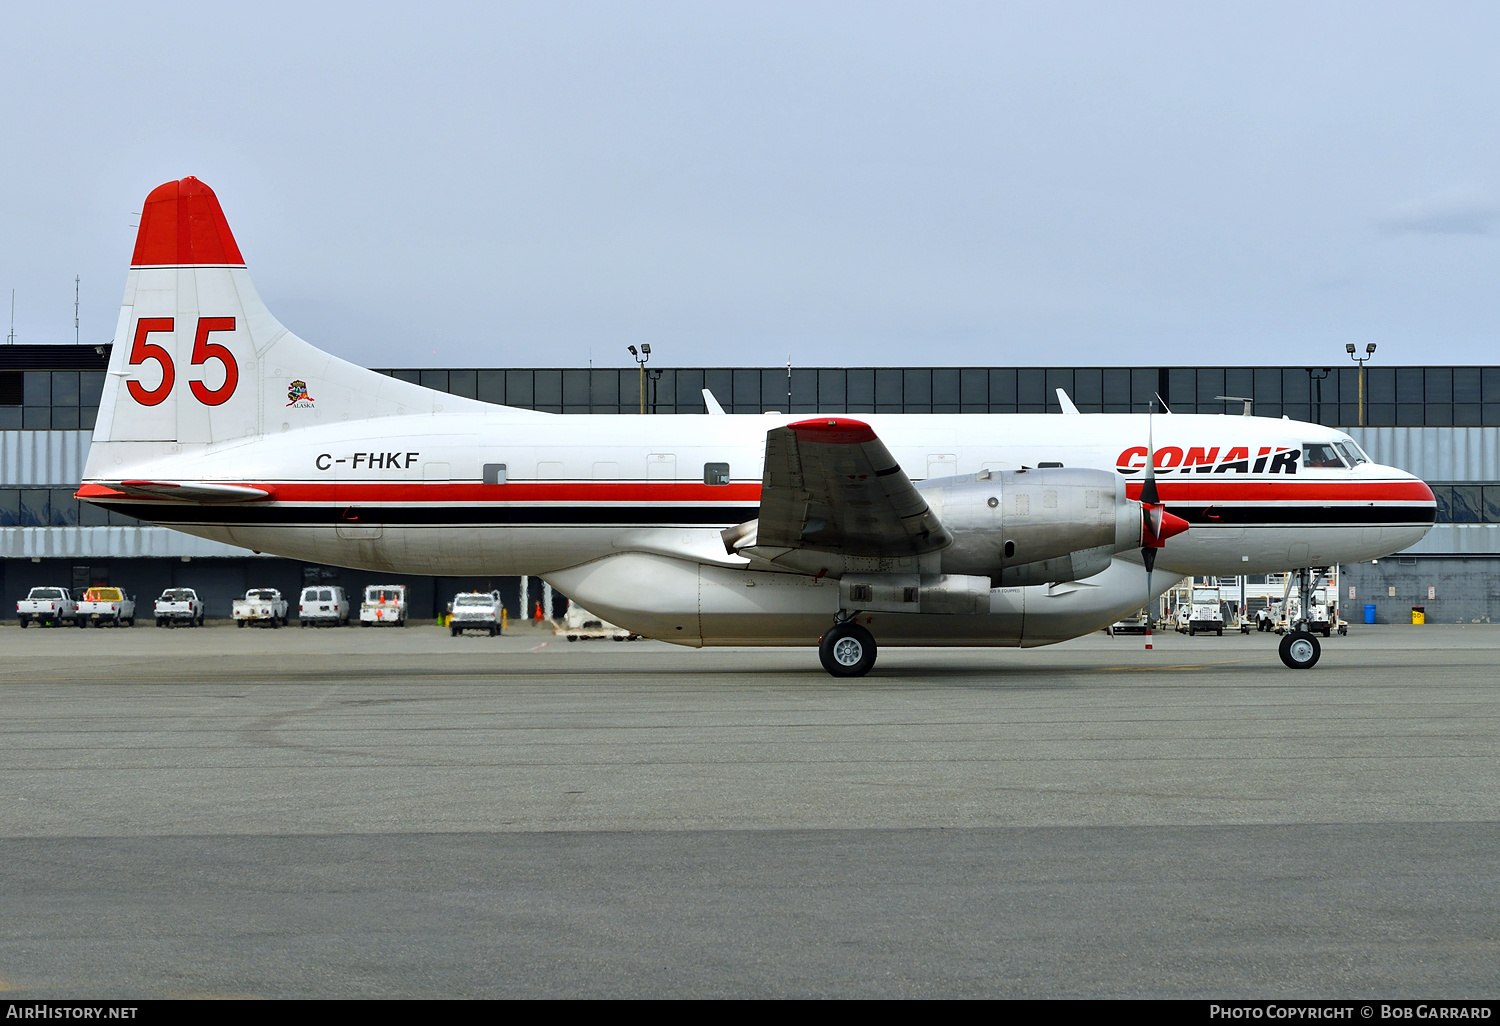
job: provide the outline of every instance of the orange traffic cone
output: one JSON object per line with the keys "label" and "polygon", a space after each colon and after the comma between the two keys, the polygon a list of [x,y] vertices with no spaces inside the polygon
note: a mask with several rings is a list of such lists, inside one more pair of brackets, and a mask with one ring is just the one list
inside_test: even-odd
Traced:
{"label": "orange traffic cone", "polygon": [[542,621],[544,618],[541,605],[538,601],[535,606],[534,620],[538,621]]}

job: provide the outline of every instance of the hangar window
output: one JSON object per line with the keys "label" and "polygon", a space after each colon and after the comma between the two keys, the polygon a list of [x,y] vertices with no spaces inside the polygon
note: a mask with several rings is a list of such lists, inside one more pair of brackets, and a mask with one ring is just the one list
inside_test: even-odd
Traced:
{"label": "hangar window", "polygon": [[730,481],[729,463],[704,463],[704,483],[708,485],[727,485]]}

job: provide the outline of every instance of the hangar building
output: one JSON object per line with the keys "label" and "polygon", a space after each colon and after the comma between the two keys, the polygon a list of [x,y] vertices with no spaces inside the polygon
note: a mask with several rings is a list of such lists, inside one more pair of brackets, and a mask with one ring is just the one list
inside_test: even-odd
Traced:
{"label": "hangar building", "polygon": [[[1378,622],[1405,621],[1416,604],[1435,622],[1500,622],[1500,367],[1368,366],[1362,419],[1356,366],[1327,367],[857,368],[521,369],[389,369],[381,372],[428,387],[494,403],[559,413],[705,413],[701,390],[708,387],[728,412],[923,413],[1060,412],[1054,390],[1061,386],[1083,412],[1139,412],[1157,395],[1176,413],[1241,413],[1240,396],[1253,401],[1256,415],[1287,417],[1343,427],[1379,462],[1401,467],[1426,479],[1439,499],[1438,525],[1418,546],[1385,560],[1342,568],[1340,600],[1346,620],[1364,603],[1376,604]],[[195,587],[214,616],[228,616],[230,599],[252,586],[277,587],[293,598],[303,582],[336,581],[351,591],[392,580],[409,585],[413,614],[437,616],[455,591],[500,589],[511,614],[531,613],[544,593],[537,579],[401,578],[283,560],[181,534],[98,509],[73,498],[85,461],[109,355],[109,346],[0,345],[0,594],[8,610],[35,585],[115,584],[148,601],[168,586]],[[557,615],[565,600],[552,595]]]}

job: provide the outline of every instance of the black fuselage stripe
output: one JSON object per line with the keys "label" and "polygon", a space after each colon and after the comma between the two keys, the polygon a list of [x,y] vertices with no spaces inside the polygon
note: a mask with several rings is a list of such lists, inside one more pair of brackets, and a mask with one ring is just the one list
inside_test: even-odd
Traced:
{"label": "black fuselage stripe", "polygon": [[1344,525],[1430,525],[1436,521],[1435,506],[1337,506],[1303,507],[1283,505],[1245,506],[1204,505],[1182,506],[1168,505],[1168,511],[1195,526],[1265,526]]}

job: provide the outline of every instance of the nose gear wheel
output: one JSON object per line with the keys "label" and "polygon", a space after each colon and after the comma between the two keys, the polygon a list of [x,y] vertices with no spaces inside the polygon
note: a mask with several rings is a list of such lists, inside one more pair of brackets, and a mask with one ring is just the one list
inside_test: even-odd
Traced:
{"label": "nose gear wheel", "polygon": [[1279,646],[1280,658],[1287,667],[1295,669],[1308,669],[1316,664],[1321,654],[1319,642],[1312,633],[1305,631],[1297,631],[1286,634],[1282,639]]}

